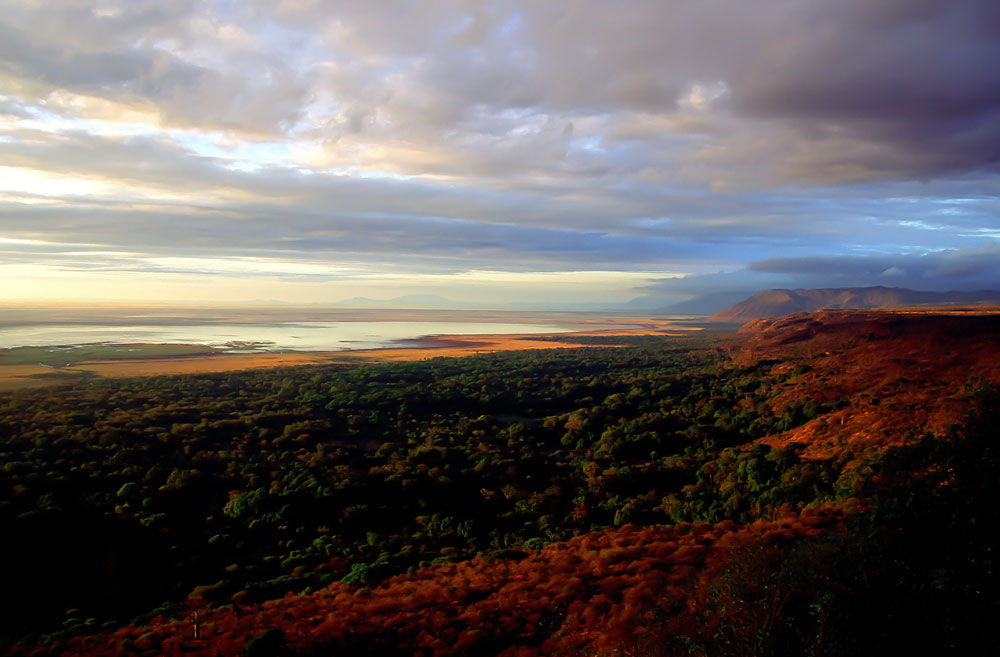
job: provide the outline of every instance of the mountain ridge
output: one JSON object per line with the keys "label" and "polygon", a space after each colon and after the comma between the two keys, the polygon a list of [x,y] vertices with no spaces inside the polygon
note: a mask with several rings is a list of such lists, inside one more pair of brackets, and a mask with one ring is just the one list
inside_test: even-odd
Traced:
{"label": "mountain ridge", "polygon": [[826,309],[875,309],[902,306],[967,304],[974,304],[992,301],[1000,303],[1000,291],[992,290],[935,292],[877,286],[869,287],[797,289],[771,289],[762,291],[710,316],[709,321],[730,322],[745,322],[758,319],[778,317],[795,313],[816,311]]}

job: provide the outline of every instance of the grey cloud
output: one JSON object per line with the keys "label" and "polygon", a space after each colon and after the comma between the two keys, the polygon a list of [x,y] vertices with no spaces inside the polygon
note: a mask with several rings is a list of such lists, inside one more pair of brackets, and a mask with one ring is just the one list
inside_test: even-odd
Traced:
{"label": "grey cloud", "polygon": [[[765,208],[761,200],[723,196],[707,198],[696,190],[647,189],[641,186],[613,188],[564,183],[488,186],[441,184],[418,180],[377,179],[323,174],[304,174],[294,169],[274,167],[251,172],[228,169],[224,159],[199,156],[166,139],[138,136],[115,138],[68,132],[55,137],[43,132],[22,131],[14,142],[0,146],[5,164],[72,176],[90,176],[172,192],[183,191],[206,207],[248,209],[265,207],[275,213],[320,210],[338,215],[379,214],[407,217],[433,217],[556,228],[650,235],[694,236],[715,231],[719,224],[753,233]],[[666,229],[651,230],[629,219],[664,215],[676,216]],[[794,204],[768,202],[767,213],[788,215],[776,224],[794,220]],[[213,202],[221,194],[235,197]],[[758,234],[769,234],[776,226]]]}
{"label": "grey cloud", "polygon": [[635,291],[647,296],[646,306],[653,307],[701,297],[725,299],[712,306],[716,310],[764,289],[780,288],[787,289],[812,288],[863,287],[878,285],[926,291],[947,291],[1000,290],[1000,244],[990,241],[978,247],[953,249],[919,253],[876,254],[853,256],[812,256],[773,258],[752,262],[747,268],[731,271],[695,274],[681,278],[659,279]]}
{"label": "grey cloud", "polygon": [[[1000,83],[990,62],[1000,61],[1000,9],[991,0],[966,0],[946,3],[921,0],[906,2],[848,0],[815,4],[804,12],[804,20],[795,25],[794,47],[764,47],[733,72],[731,103],[736,115],[788,122],[795,135],[820,148],[831,148],[834,158],[811,158],[800,164],[814,164],[819,170],[813,175],[821,180],[824,172],[836,179],[831,160],[847,161],[845,156],[853,155],[861,169],[845,178],[884,177],[932,177],[982,168],[996,169],[1000,155]],[[861,148],[866,141],[877,147]]]}
{"label": "grey cloud", "polygon": [[[844,236],[886,249],[903,239],[952,247],[996,223],[997,197],[953,198],[973,191],[963,185],[936,185],[933,199],[906,196],[916,190],[903,186],[892,190],[899,198],[878,197],[873,190],[816,200],[810,192],[788,190],[782,194],[712,194],[703,189],[631,184],[592,187],[587,181],[513,184],[498,187],[305,173],[294,169],[271,167],[252,172],[229,169],[224,159],[196,155],[168,139],[138,136],[117,138],[75,133],[50,134],[23,130],[12,143],[0,145],[4,163],[66,176],[86,176],[153,190],[153,197],[118,200],[68,197],[53,187],[49,197],[61,200],[65,207],[1,205],[2,225],[10,237],[49,237],[58,241],[94,241],[122,248],[133,248],[151,240],[164,247],[266,250],[274,247],[385,259],[394,250],[405,253],[409,263],[421,258],[439,268],[461,269],[474,260],[522,270],[569,267],[576,263],[613,269],[640,269],[684,262],[720,266],[760,259],[779,250],[786,253],[815,253],[817,246],[841,242]],[[185,193],[187,198],[157,200],[157,193]]]}
{"label": "grey cloud", "polygon": [[925,290],[944,291],[958,289],[1000,289],[1000,244],[991,241],[977,248],[952,249],[916,254],[901,254],[858,256],[821,256],[794,258],[773,258],[752,263],[748,268],[754,272],[783,275],[808,287],[815,287],[818,281],[825,287],[842,287],[881,284]]}
{"label": "grey cloud", "polygon": [[734,271],[723,271],[704,273],[697,273],[681,277],[653,280],[647,285],[640,287],[636,291],[650,296],[664,298],[669,303],[693,298],[726,293],[743,294],[750,295],[760,290],[775,287],[783,287],[784,278],[775,274],[744,270]]}
{"label": "grey cloud", "polygon": [[[653,168],[737,186],[771,185],[784,181],[827,184],[914,177],[925,179],[982,169],[996,170],[1000,148],[1000,81],[992,72],[1000,54],[996,5],[988,0],[885,2],[846,0],[816,3],[806,1],[758,3],[739,12],[720,2],[629,2],[609,12],[605,3],[478,3],[479,11],[467,10],[471,39],[440,37],[443,26],[458,23],[463,14],[417,3],[404,16],[420,28],[408,35],[375,27],[399,23],[369,8],[359,16],[339,6],[336,17],[372,37],[367,49],[395,53],[411,62],[404,79],[384,77],[387,101],[372,106],[430,145],[458,128],[462,135],[495,133],[505,111],[518,110],[564,118],[603,117],[610,130],[602,136],[617,142],[634,171]],[[728,91],[713,105],[694,112],[678,104],[694,85],[722,83]],[[663,119],[643,143],[615,136],[627,134],[636,111]],[[543,158],[551,146],[512,136],[558,176],[560,158]],[[677,148],[678,135],[699,134],[698,148]],[[496,117],[492,126],[473,120],[485,107]],[[497,168],[512,174],[516,168],[495,160]],[[607,168],[604,176],[621,176],[620,168]],[[491,141],[487,157],[499,146]],[[496,176],[497,170],[473,170]]]}
{"label": "grey cloud", "polygon": [[[1000,150],[1000,78],[992,73],[1000,56],[1000,11],[992,0],[853,0],[761,2],[734,10],[730,2],[634,0],[610,7],[604,2],[531,2],[491,0],[448,3],[262,2],[217,7],[194,3],[108,3],[119,12],[99,15],[89,3],[14,5],[0,40],[4,74],[15,83],[150,101],[174,124],[277,134],[315,134],[333,143],[349,134],[364,144],[399,144],[441,155],[398,165],[408,172],[490,177],[545,174],[555,177],[588,175],[607,180],[651,170],[738,188],[784,182],[838,184],[877,179],[932,178],[981,169],[996,171]],[[591,136],[616,145],[617,164],[573,161],[574,146]],[[204,36],[198,24],[231,24],[259,36],[250,50]],[[701,109],[682,106],[685,95],[698,85],[725,84],[726,93]],[[659,126],[642,141],[623,138],[637,113],[659,118]],[[511,113],[547,118],[558,128],[541,140],[520,117],[511,130]],[[564,132],[566,123],[583,117],[603,126],[594,134]],[[333,110],[312,105],[320,93],[333,95]],[[200,53],[191,62],[176,53]]]}
{"label": "grey cloud", "polygon": [[[291,169],[272,168],[254,172],[227,169],[222,159],[197,156],[167,140],[147,137],[114,138],[67,132],[56,138],[24,130],[13,143],[2,147],[5,164],[48,171],[71,178],[80,174],[153,191],[151,198],[78,198],[52,188],[49,197],[60,204],[30,204],[34,197],[23,195],[25,203],[0,202],[3,232],[10,237],[72,243],[98,243],[114,249],[156,251],[212,249],[224,254],[263,254],[276,249],[286,258],[396,259],[417,267],[421,260],[438,271],[456,271],[483,266],[517,270],[571,269],[579,262],[611,269],[633,269],[670,260],[686,260],[698,253],[690,238],[651,234],[644,230],[611,230],[606,217],[635,210],[612,196],[595,195],[588,200],[545,198],[552,190],[498,191],[409,180],[371,179],[321,174],[308,175]],[[173,195],[182,190],[188,198],[157,199],[158,191]]]}
{"label": "grey cloud", "polygon": [[[38,193],[59,205],[0,204],[0,225],[6,236],[108,244],[125,250],[155,241],[157,253],[277,254],[282,258],[354,259],[458,272],[478,264],[520,270],[590,267],[703,271],[755,264],[748,270],[653,283],[653,292],[687,295],[739,285],[768,286],[892,279],[893,283],[938,279],[969,286],[988,279],[990,269],[963,249],[976,237],[998,236],[1000,139],[1000,8],[995,1],[781,0],[739,6],[723,1],[535,2],[501,1],[365,3],[323,1],[215,3],[143,2],[11,3],[0,20],[0,76],[10,97],[0,108],[21,119],[62,111],[64,123],[50,132],[13,129],[0,138],[0,163],[56,175],[102,178],[123,189],[114,199],[73,199],[57,189]],[[65,126],[78,110],[51,101],[58,89],[156,108],[171,127],[224,131],[329,150],[329,164],[299,165],[280,160],[253,171],[237,170],[223,157],[207,157],[163,134],[115,138],[75,133]],[[946,262],[933,254],[845,258],[842,254],[942,250],[959,255]],[[227,26],[250,35],[246,43],[217,31]],[[153,200],[129,192],[133,187],[153,191]],[[184,198],[157,199],[167,191]]]}
{"label": "grey cloud", "polygon": [[[786,38],[794,41],[794,48],[779,47],[761,49],[757,57],[742,63],[741,85],[734,87],[733,102],[738,108],[764,116],[809,116],[821,118],[873,119],[884,134],[913,128],[912,121],[927,122],[924,129],[937,134],[953,130],[952,119],[971,119],[983,113],[995,114],[1000,96],[1000,86],[987,63],[1000,55],[1000,10],[991,0],[965,0],[945,3],[934,0],[843,0],[803,7],[802,18],[795,26],[808,28]],[[886,124],[890,117],[897,121],[894,127]]]}
{"label": "grey cloud", "polygon": [[[666,240],[576,231],[416,217],[344,216],[333,214],[226,212],[203,211],[179,213],[108,208],[52,210],[28,206],[17,208],[8,204],[2,207],[8,228],[30,234],[30,228],[46,222],[45,236],[63,241],[58,245],[0,245],[0,262],[43,261],[70,268],[85,266],[128,271],[152,256],[178,256],[188,258],[253,258],[283,262],[352,262],[410,271],[450,273],[486,268],[507,271],[557,271],[577,268],[581,262],[600,269],[627,269],[687,258],[683,246]],[[85,236],[98,247],[72,247],[72,242]],[[109,249],[135,254],[134,258],[105,256]],[[73,258],[62,257],[68,249],[78,252]],[[407,244],[406,252],[400,252],[400,244]]]}
{"label": "grey cloud", "polygon": [[32,118],[32,114],[25,105],[10,98],[0,99],[0,115],[4,115],[21,119],[28,119]]}
{"label": "grey cloud", "polygon": [[206,59],[225,62],[215,66],[191,63],[176,54],[180,43],[193,41],[192,26],[200,6],[192,2],[164,3],[142,2],[116,3],[117,14],[99,15],[92,3],[40,3],[30,8],[16,5],[0,21],[0,77],[27,101],[44,100],[51,92],[63,90],[129,104],[145,101],[158,109],[166,123],[194,127],[236,130],[253,134],[280,134],[297,123],[309,96],[307,76],[293,71],[277,57],[262,58],[253,53],[227,52],[228,44],[216,44],[220,56]]}

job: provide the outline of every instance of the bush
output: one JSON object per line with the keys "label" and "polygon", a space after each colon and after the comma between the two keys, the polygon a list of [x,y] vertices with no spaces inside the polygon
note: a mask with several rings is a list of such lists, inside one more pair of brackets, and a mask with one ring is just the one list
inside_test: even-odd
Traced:
{"label": "bush", "polygon": [[286,640],[284,632],[277,628],[271,628],[247,642],[244,648],[247,657],[277,657],[286,654]]}

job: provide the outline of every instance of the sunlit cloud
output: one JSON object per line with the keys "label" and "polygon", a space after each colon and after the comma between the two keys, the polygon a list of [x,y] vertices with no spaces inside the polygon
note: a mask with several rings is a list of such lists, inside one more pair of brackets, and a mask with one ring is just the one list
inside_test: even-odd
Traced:
{"label": "sunlit cloud", "polygon": [[[637,0],[615,10],[602,2],[483,0],[455,3],[165,2],[42,3],[12,0],[0,19],[0,262],[34,265],[38,281],[70,271],[86,277],[121,274],[121,291],[175,280],[189,295],[250,298],[264,279],[293,296],[332,299],[350,296],[370,283],[369,295],[391,296],[408,287],[466,295],[474,284],[494,289],[498,303],[529,295],[558,302],[570,285],[575,298],[613,299],[646,293],[695,295],[723,284],[762,285],[785,280],[752,264],[784,258],[815,265],[831,258],[976,251],[1000,234],[1000,80],[993,74],[1000,44],[984,27],[999,20],[994,4],[978,0],[932,3],[766,1],[751,10],[689,0],[671,3]],[[892,263],[870,276],[912,282],[901,265]],[[115,297],[111,278],[91,288]]]}

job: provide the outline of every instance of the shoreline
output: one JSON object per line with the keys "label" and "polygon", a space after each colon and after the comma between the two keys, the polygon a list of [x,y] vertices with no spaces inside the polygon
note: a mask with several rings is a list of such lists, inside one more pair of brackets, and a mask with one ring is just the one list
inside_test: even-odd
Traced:
{"label": "shoreline", "polygon": [[702,330],[695,326],[687,326],[675,319],[637,318],[633,316],[621,322],[621,327],[607,326],[616,322],[610,318],[603,319],[601,329],[588,329],[585,322],[581,322],[580,330],[522,334],[431,335],[397,340],[394,344],[376,348],[301,352],[221,353],[180,354],[162,357],[139,357],[123,359],[90,360],[58,367],[41,364],[22,364],[0,365],[0,391],[68,384],[92,378],[116,378],[184,374],[195,374],[310,365],[417,361],[438,357],[458,357],[505,351],[590,347],[597,346],[573,341],[573,337],[657,335],[680,335]]}

